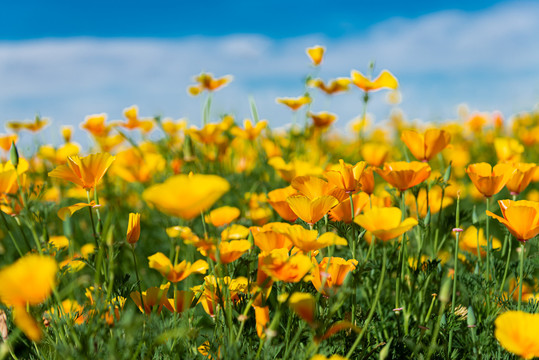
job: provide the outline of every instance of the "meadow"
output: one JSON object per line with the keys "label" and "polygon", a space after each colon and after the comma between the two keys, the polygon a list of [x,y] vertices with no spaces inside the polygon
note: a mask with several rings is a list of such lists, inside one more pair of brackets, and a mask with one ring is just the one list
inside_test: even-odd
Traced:
{"label": "meadow", "polygon": [[[41,144],[33,154],[22,151],[18,141],[36,138],[50,120],[38,116],[32,121],[8,121],[0,138],[0,359],[52,359],[56,358],[143,359],[510,359],[539,357],[538,271],[539,197],[538,180],[539,110],[504,116],[497,112],[471,112],[463,105],[455,118],[436,123],[409,122],[398,108],[400,100],[398,75],[369,65],[362,71],[351,70],[350,76],[327,80],[312,76],[323,63],[325,48],[316,46],[305,51],[312,65],[306,68],[305,87],[296,89],[301,96],[277,98],[276,102],[290,109],[290,126],[274,130],[260,117],[254,100],[250,98],[251,120],[212,112],[212,101],[227,99],[226,87],[234,78],[201,73],[186,91],[202,100],[200,128],[183,119],[140,116],[136,105],[125,109],[123,120],[108,120],[106,114],[88,115],[76,130],[87,132],[92,144],[85,149],[72,140],[74,127],[54,125],[64,140],[62,144]],[[314,100],[329,100],[343,92],[357,92],[359,114],[345,132],[336,130],[337,114],[309,110]],[[388,121],[371,122],[367,113],[373,96],[387,99]]]}

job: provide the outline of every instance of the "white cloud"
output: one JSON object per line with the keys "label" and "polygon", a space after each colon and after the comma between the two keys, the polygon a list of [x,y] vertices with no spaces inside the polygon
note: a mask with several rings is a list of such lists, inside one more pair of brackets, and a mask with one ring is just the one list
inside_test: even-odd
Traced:
{"label": "white cloud", "polygon": [[[0,122],[34,117],[35,112],[52,117],[56,124],[79,124],[87,114],[107,112],[113,120],[120,118],[122,109],[137,103],[143,116],[159,114],[178,118],[186,116],[195,124],[200,123],[200,100],[186,95],[186,88],[198,72],[209,71],[218,76],[233,74],[236,80],[214,96],[215,114],[234,110],[240,119],[249,116],[248,94],[254,95],[262,117],[269,119],[272,125],[279,126],[291,120],[291,112],[274,102],[276,96],[298,96],[304,91],[302,80],[311,70],[304,49],[315,44],[324,44],[328,51],[319,75],[326,79],[338,76],[347,76],[352,68],[365,70],[370,60],[376,60],[377,70],[388,68],[399,78],[404,100],[402,107],[411,118],[442,119],[454,116],[456,104],[469,102],[472,108],[489,111],[498,109],[506,114],[531,108],[539,99],[539,21],[539,3],[514,2],[476,12],[444,11],[412,19],[393,18],[377,25],[360,34],[336,39],[317,35],[277,40],[258,35],[240,34],[222,37],[191,37],[172,40],[142,39],[97,39],[87,38],[51,39],[0,43]],[[329,105],[322,95],[317,94],[312,108],[317,111],[329,109],[341,116],[338,125],[342,126],[361,111],[360,92],[355,90],[349,94],[336,96]],[[374,94],[370,109],[379,120],[387,116],[389,109],[384,103],[384,93]]]}

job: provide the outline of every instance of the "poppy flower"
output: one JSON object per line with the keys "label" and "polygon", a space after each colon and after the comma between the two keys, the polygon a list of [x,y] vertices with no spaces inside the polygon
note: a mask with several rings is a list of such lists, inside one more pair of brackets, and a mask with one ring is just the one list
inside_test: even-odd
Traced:
{"label": "poppy flower", "polygon": [[169,178],[163,183],[151,186],[143,192],[143,199],[148,203],[154,206],[163,213],[189,220],[195,217],[212,206],[221,196],[229,190],[230,186],[228,182],[224,178],[214,175],[208,175],[197,174],[193,175],[176,175]]}
{"label": "poppy flower", "polygon": [[145,133],[149,132],[153,129],[154,125],[154,119],[139,119],[138,114],[138,108],[135,104],[129,108],[124,109],[123,114],[127,121],[126,123],[119,123],[118,125],[123,127],[129,130],[140,129]]}
{"label": "poppy flower", "polygon": [[264,339],[266,336],[265,331],[267,328],[267,324],[268,326],[270,318],[269,315],[269,306],[259,306],[253,305],[253,307],[255,311],[255,316],[256,328],[257,334],[260,339]]}
{"label": "poppy flower", "polygon": [[383,164],[386,160],[389,153],[389,148],[386,144],[372,143],[365,143],[361,148],[361,154],[363,159],[370,165],[374,167],[378,167]]}
{"label": "poppy flower", "polygon": [[247,240],[234,240],[230,241],[221,241],[218,246],[219,248],[219,259],[217,259],[216,252],[216,246],[212,246],[208,248],[199,248],[200,253],[205,256],[209,256],[212,260],[216,262],[218,261],[224,264],[228,264],[238,259],[246,252],[251,248],[251,242]]}
{"label": "poppy flower", "polygon": [[287,198],[287,201],[291,209],[297,216],[308,224],[312,225],[319,221],[328,211],[340,202],[333,196],[323,196],[312,199],[302,195],[294,195]]}
{"label": "poppy flower", "polygon": [[296,111],[303,106],[312,102],[311,98],[305,95],[295,98],[288,97],[284,98],[277,98],[276,101],[279,104],[283,104],[289,107],[292,111]]}
{"label": "poppy flower", "polygon": [[450,144],[451,136],[447,131],[438,129],[428,129],[423,135],[415,131],[411,130],[404,131],[401,136],[401,138],[415,158],[420,161],[429,161]]}
{"label": "poppy flower", "polygon": [[360,214],[363,209],[369,205],[369,195],[364,192],[360,192],[360,193],[352,195],[354,211],[353,216],[351,213],[350,198],[345,199],[336,206],[329,211],[329,216],[332,221],[342,221],[346,223],[351,223],[354,217]]}
{"label": "poppy flower", "polygon": [[80,124],[80,128],[89,132],[94,136],[99,137],[103,137],[109,134],[109,133],[113,126],[106,124],[107,115],[103,113],[101,114],[90,115],[85,118],[84,122]]}
{"label": "poppy flower", "polygon": [[300,225],[292,225],[284,229],[284,234],[288,236],[296,248],[297,248],[304,252],[307,252],[327,247],[333,245],[341,245],[346,246],[348,241],[332,232],[327,232],[319,236],[318,231],[306,229]]}
{"label": "poppy flower", "polygon": [[328,95],[332,95],[341,92],[348,91],[351,83],[351,79],[349,78],[342,77],[332,80],[326,85],[323,80],[319,79],[315,79],[309,80],[307,84],[309,87],[313,87],[317,88],[321,90]]}
{"label": "poppy flower", "polygon": [[417,220],[410,217],[402,221],[402,213],[400,209],[395,207],[377,208],[376,207],[365,211],[354,219],[354,222],[373,234],[377,238],[383,241],[387,241],[398,237],[418,224]]}
{"label": "poppy flower", "polygon": [[525,149],[523,145],[519,143],[517,139],[511,138],[496,138],[494,141],[494,148],[499,161],[507,161],[516,162],[520,161],[520,157]]}
{"label": "poppy flower", "polygon": [[218,227],[223,226],[229,224],[238,218],[240,214],[240,210],[238,208],[229,206],[224,206],[213,210],[209,212],[209,214],[205,216],[205,223],[211,223],[213,226]]}
{"label": "poppy flower", "polygon": [[263,129],[267,127],[268,123],[266,120],[262,120],[257,123],[253,126],[252,120],[248,119],[244,119],[244,129],[237,126],[230,130],[231,134],[237,137],[248,140],[253,141],[259,136]]}
{"label": "poppy flower", "polygon": [[535,357],[539,357],[539,343],[537,340],[537,335],[539,332],[539,314],[531,314],[520,311],[508,311],[496,317],[495,324],[495,336],[501,346],[511,353],[519,356],[525,359],[531,359]]}
{"label": "poppy flower", "polygon": [[466,170],[466,172],[478,191],[486,197],[490,197],[498,193],[504,187],[511,177],[514,171],[513,165],[507,164],[498,164],[493,167],[489,164],[484,162],[469,165]]}
{"label": "poppy flower", "polygon": [[325,50],[325,47],[318,45],[316,45],[316,46],[305,49],[307,54],[311,60],[314,66],[317,66],[321,64]]}
{"label": "poppy flower", "polygon": [[398,89],[398,82],[394,75],[387,70],[383,70],[375,80],[372,80],[366,77],[360,72],[356,70],[352,70],[351,75],[352,83],[361,89],[366,92],[376,91],[384,88],[393,89]]}
{"label": "poppy flower", "polygon": [[374,169],[378,174],[392,186],[396,188],[401,192],[406,190],[421,183],[430,176],[431,169],[429,165],[425,163],[415,161],[413,162],[395,162],[385,163],[383,169]]}
{"label": "poppy flower", "polygon": [[15,325],[21,329],[27,336],[30,340],[39,341],[42,336],[42,332],[35,320],[27,311],[27,306],[38,305],[47,299],[52,291],[55,284],[58,267],[56,262],[53,258],[39,255],[27,255],[22,257],[12,264],[0,270],[0,302],[14,308],[14,319]]}
{"label": "poppy flower", "polygon": [[280,300],[288,299],[288,305],[292,311],[298,315],[302,319],[306,321],[309,325],[314,325],[315,321],[315,309],[316,303],[315,299],[313,295],[309,293],[294,292],[290,295],[286,294],[281,294]]}
{"label": "poppy flower", "polygon": [[193,96],[199,95],[201,92],[206,91],[212,92],[220,89],[225,86],[233,80],[233,78],[231,75],[227,75],[220,78],[214,78],[212,73],[202,73],[197,76],[193,79],[199,84],[188,86],[188,93]]}
{"label": "poppy flower", "polygon": [[127,229],[126,240],[129,244],[133,245],[137,242],[138,242],[140,235],[140,214],[138,213],[130,213],[129,216],[128,227]]}
{"label": "poppy flower", "polygon": [[499,200],[498,202],[503,218],[487,210],[486,214],[496,219],[506,227],[512,235],[513,234],[518,241],[523,242],[527,241],[535,237],[539,232],[539,203],[537,202],[525,200],[516,201],[508,200]]}
{"label": "poppy flower", "polygon": [[513,174],[509,180],[506,184],[507,189],[509,190],[512,195],[517,195],[524,191],[531,181],[536,171],[537,167],[535,163],[519,163],[514,165],[515,170]]}
{"label": "poppy flower", "polygon": [[141,297],[140,292],[136,291],[130,293],[130,297],[135,303],[141,312],[148,314],[148,315],[152,313],[154,308],[157,307],[157,313],[160,313],[164,305],[169,304],[167,295],[170,285],[170,281],[158,287],[151,287],[146,290],[142,292],[142,300],[144,305],[143,309],[141,302]]}
{"label": "poppy flower", "polygon": [[363,170],[359,179],[359,182],[361,186],[361,191],[368,194],[368,195],[372,195],[373,194],[375,185],[373,171],[373,167],[369,166]]}
{"label": "poppy flower", "polygon": [[167,299],[169,300],[163,304],[169,311],[177,313],[182,313],[186,310],[189,309],[193,300],[195,295],[193,291],[187,290],[175,290],[173,299]]}
{"label": "poppy flower", "polygon": [[296,283],[303,279],[312,268],[312,264],[309,256],[297,253],[290,255],[288,250],[285,248],[272,250],[272,251],[264,255],[260,265],[260,269],[276,281],[292,282]]}
{"label": "poppy flower", "polygon": [[6,123],[6,128],[14,131],[27,130],[33,132],[39,131],[49,124],[49,119],[38,116],[37,115],[33,121],[10,121]]}
{"label": "poppy flower", "polygon": [[322,168],[310,162],[298,159],[294,159],[287,163],[280,157],[274,157],[268,160],[268,164],[274,168],[277,172],[281,178],[290,183],[295,177],[300,176],[312,175],[313,176],[322,174],[323,170]]}
{"label": "poppy flower", "polygon": [[202,260],[198,260],[191,264],[185,260],[174,266],[168,257],[160,252],[148,257],[150,268],[159,271],[167,280],[175,283],[183,280],[194,273],[205,274],[209,267],[206,261]]}
{"label": "poppy flower", "polygon": [[[487,240],[484,234],[484,229],[479,227],[479,231],[475,226],[470,226],[464,231],[460,237],[459,246],[462,251],[466,251],[472,254],[477,255],[479,249],[479,253],[481,257],[485,257],[486,255]],[[497,238],[492,238],[492,243],[491,245],[493,249],[497,249],[501,247],[501,243]]]}
{"label": "poppy flower", "polygon": [[49,177],[54,177],[69,181],[84,188],[87,191],[93,188],[95,188],[115,159],[115,157],[107,153],[98,153],[96,154],[92,154],[85,157],[72,156],[67,158],[67,165],[60,165],[48,173]]}
{"label": "poppy flower", "polygon": [[0,148],[7,152],[9,151],[13,143],[17,142],[18,138],[19,137],[15,134],[9,134],[5,135],[4,134],[0,135]]}
{"label": "poppy flower", "polygon": [[339,166],[338,170],[331,170],[326,172],[325,175],[329,182],[338,188],[344,190],[348,194],[357,192],[360,188],[359,180],[363,171],[367,164],[363,161],[357,163],[354,166],[343,163],[345,162],[341,158],[339,161]]}
{"label": "poppy flower", "polygon": [[323,111],[318,113],[313,113],[309,111],[306,116],[308,116],[312,119],[314,127],[320,129],[325,129],[327,128],[337,120],[337,116],[335,114]]}
{"label": "poppy flower", "polygon": [[146,183],[150,181],[154,175],[159,173],[165,169],[166,162],[162,155],[152,150],[145,151],[135,148],[131,148],[117,153],[114,167],[111,170],[113,174],[118,176],[129,183],[137,182]]}
{"label": "poppy flower", "polygon": [[250,230],[246,227],[242,225],[236,224],[232,224],[234,225],[229,226],[222,231],[221,234],[221,240],[224,241],[236,240],[245,239],[249,236]]}
{"label": "poppy flower", "polygon": [[293,222],[297,219],[297,215],[291,210],[290,205],[286,202],[286,198],[292,195],[297,194],[297,190],[290,186],[287,187],[273,190],[268,193],[268,202],[273,208],[284,220],[288,221]]}
{"label": "poppy flower", "polygon": [[275,249],[279,249],[283,248],[290,250],[293,245],[292,241],[287,234],[289,224],[279,223],[270,223],[265,225],[262,227],[251,227],[250,230],[253,236],[254,244],[260,248],[264,252],[269,252]]}
{"label": "poppy flower", "polygon": [[230,277],[218,278],[212,275],[204,277],[204,284],[202,285],[191,288],[195,293],[200,295],[198,303],[202,304],[205,312],[211,316],[215,316],[215,310],[223,304],[227,307],[227,299],[220,298],[224,292],[223,286],[228,286],[228,289],[232,302],[236,302],[240,299],[238,294],[247,292],[248,283],[246,277],[239,277],[235,279],[231,279]]}
{"label": "poppy flower", "polygon": [[301,194],[311,199],[324,196],[333,196],[340,202],[344,200],[350,196],[342,189],[340,189],[333,184],[315,176],[296,176],[291,182],[291,186],[295,189]]}
{"label": "poppy flower", "polygon": [[312,273],[311,281],[314,287],[320,292],[327,296],[334,295],[340,286],[343,284],[346,277],[351,271],[355,270],[358,263],[358,261],[354,259],[346,260],[339,257],[323,258],[319,265],[314,257],[313,258],[314,267]]}

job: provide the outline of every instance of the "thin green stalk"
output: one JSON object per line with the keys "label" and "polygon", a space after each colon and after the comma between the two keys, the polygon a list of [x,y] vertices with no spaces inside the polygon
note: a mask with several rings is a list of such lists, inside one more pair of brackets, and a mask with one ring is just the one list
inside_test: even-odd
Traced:
{"label": "thin green stalk", "polygon": [[[511,256],[512,246],[508,245],[508,252],[507,256],[505,269],[500,288],[500,292],[502,292],[504,287],[508,271],[509,264]],[[507,239],[507,236],[506,237]]]}
{"label": "thin green stalk", "polygon": [[[454,262],[453,286],[452,297],[451,310],[453,315],[455,313],[456,303],[456,294],[458,267],[458,258],[459,240],[460,232],[463,230],[458,227],[460,226],[459,219],[460,215],[459,210],[460,203],[460,199],[458,196],[457,200],[456,211],[456,234]],[[453,332],[453,328],[451,328],[449,336],[448,351],[448,355],[450,358],[452,348]]]}
{"label": "thin green stalk", "polygon": [[383,246],[383,263],[377,290],[376,294],[367,318],[363,326],[361,331],[347,354],[345,358],[351,358],[352,355],[356,347],[357,347],[365,333],[371,321],[375,311],[378,303],[385,278],[386,267],[387,259],[385,246]]}
{"label": "thin green stalk", "polygon": [[521,309],[522,295],[523,275],[523,270],[525,245],[524,245],[523,241],[520,246],[520,255],[519,253],[520,261],[520,266],[519,277],[520,275],[519,282],[519,289],[518,306],[517,310],[520,311]]}
{"label": "thin green stalk", "polygon": [[135,251],[134,250],[134,246],[130,246],[132,252],[134,264],[136,276],[138,288],[139,290],[141,303],[143,311],[145,312],[145,309],[144,302],[142,294],[140,278],[139,277],[138,268]]}
{"label": "thin green stalk", "polygon": [[[403,234],[401,243],[399,249],[398,261],[399,261],[400,274],[397,275],[396,288],[395,304],[395,308],[400,308],[400,297],[401,279],[403,279],[404,273],[403,268],[404,270],[404,251],[406,236],[407,235]],[[405,200],[405,190],[401,192],[401,202],[400,206],[401,210],[401,221],[405,220],[406,215]]]}
{"label": "thin green stalk", "polygon": [[[487,245],[486,274],[486,279],[487,283],[489,282],[490,274],[490,252],[491,248],[490,231],[490,222],[489,220],[490,216],[486,216],[486,233]],[[486,197],[486,210],[490,212],[490,197]]]}
{"label": "thin green stalk", "polygon": [[0,210],[0,211],[4,225],[5,226],[10,237],[16,249],[20,256],[21,258],[23,255],[23,254],[18,245],[16,240],[6,219],[5,216],[4,212]]}
{"label": "thin green stalk", "polygon": [[353,200],[352,193],[349,193],[350,208],[351,212],[352,224],[351,222],[352,230],[352,258],[357,260],[356,255],[356,245],[357,241],[355,234],[355,228],[353,220],[354,218],[354,205]]}
{"label": "thin green stalk", "polygon": [[[90,205],[88,208],[90,217],[92,230],[95,242],[97,247],[99,247],[99,245],[98,236],[96,232],[95,225],[93,217],[92,208]],[[87,196],[88,204],[92,203],[91,202],[90,195],[90,190],[87,190]]]}

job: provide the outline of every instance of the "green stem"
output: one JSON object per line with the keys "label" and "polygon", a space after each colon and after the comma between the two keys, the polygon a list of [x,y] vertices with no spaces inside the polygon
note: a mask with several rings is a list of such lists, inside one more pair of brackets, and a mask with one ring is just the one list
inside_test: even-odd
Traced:
{"label": "green stem", "polygon": [[524,245],[523,241],[520,246],[520,252],[519,257],[520,255],[520,269],[519,274],[520,272],[519,285],[519,289],[518,306],[517,310],[520,311],[521,309],[522,295],[523,275],[523,270],[525,245]]}
{"label": "green stem", "polygon": [[352,224],[351,222],[352,230],[352,257],[357,260],[356,257],[356,242],[354,221],[353,222],[354,216],[354,205],[353,200],[352,193],[349,193],[350,208],[351,212]]}
{"label": "green stem", "polygon": [[[508,271],[509,264],[511,256],[512,247],[510,245],[506,245],[508,246],[508,251],[506,263],[504,273],[502,280],[502,282],[500,288],[500,292],[502,292],[504,287]],[[506,238],[507,240],[507,235]]]}
{"label": "green stem", "polygon": [[368,327],[376,309],[378,303],[385,278],[386,266],[387,259],[385,246],[383,246],[383,263],[377,290],[374,301],[372,303],[370,311],[361,331],[347,354],[345,358],[351,358],[352,355],[356,347],[357,347],[365,333]]}
{"label": "green stem", "polygon": [[[452,294],[452,298],[451,309],[453,315],[455,312],[456,302],[455,304],[456,296],[457,279],[458,261],[459,237],[460,236],[459,221],[459,212],[460,198],[457,198],[456,213],[456,227],[457,229],[456,234],[454,262],[453,288]],[[449,336],[448,351],[448,355],[450,358],[452,348],[453,332],[453,328],[451,328]]]}
{"label": "green stem", "polygon": [[[93,217],[92,208],[90,205],[88,208],[90,217],[92,230],[95,242],[97,247],[99,247],[99,245],[98,236],[96,232],[95,225]],[[90,197],[90,190],[87,190],[87,196],[88,204],[92,203],[91,202]]]}
{"label": "green stem", "polygon": [[137,282],[138,287],[140,295],[142,308],[144,313],[145,313],[145,309],[144,302],[142,294],[140,278],[139,277],[138,268],[134,246],[130,246],[132,251],[133,258],[136,276]]}
{"label": "green stem", "polygon": [[16,239],[15,239],[13,234],[5,217],[5,216],[4,212],[0,210],[0,211],[4,225],[5,226],[16,249],[20,256],[21,258],[23,255],[23,254],[18,245]]}

